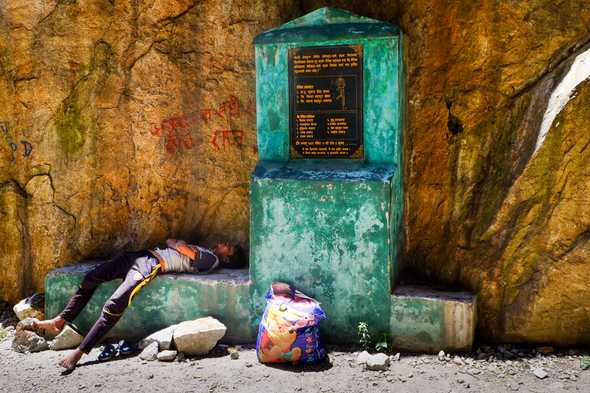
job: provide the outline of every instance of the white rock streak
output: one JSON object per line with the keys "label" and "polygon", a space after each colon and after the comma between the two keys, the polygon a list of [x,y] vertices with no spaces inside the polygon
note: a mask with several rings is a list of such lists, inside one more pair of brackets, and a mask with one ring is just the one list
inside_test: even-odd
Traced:
{"label": "white rock streak", "polygon": [[556,117],[570,100],[573,92],[578,85],[590,77],[590,49],[589,49],[577,56],[574,62],[568,72],[553,92],[550,97],[546,111],[545,111],[535,147],[535,154],[542,145]]}

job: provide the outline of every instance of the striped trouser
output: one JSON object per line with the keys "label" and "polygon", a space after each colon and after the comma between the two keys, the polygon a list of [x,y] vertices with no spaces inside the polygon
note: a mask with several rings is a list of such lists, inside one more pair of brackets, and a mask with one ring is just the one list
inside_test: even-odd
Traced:
{"label": "striped trouser", "polygon": [[82,283],[70,300],[60,315],[68,322],[72,322],[87,304],[95,290],[101,283],[119,278],[124,280],[103,306],[100,316],[87,334],[79,347],[84,353],[88,353],[106,334],[118,321],[127,307],[139,290],[155,277],[160,270],[160,265],[154,257],[147,252],[125,253],[112,260],[97,266],[86,274]]}

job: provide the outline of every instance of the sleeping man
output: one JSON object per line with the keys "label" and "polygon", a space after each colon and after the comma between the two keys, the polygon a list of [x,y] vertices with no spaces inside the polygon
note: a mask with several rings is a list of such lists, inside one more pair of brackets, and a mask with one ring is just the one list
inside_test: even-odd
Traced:
{"label": "sleeping man", "polygon": [[167,239],[165,248],[126,253],[105,263],[98,265],[86,274],[78,290],[70,299],[62,312],[53,319],[41,321],[35,320],[34,325],[38,328],[43,329],[51,334],[56,334],[61,331],[66,323],[71,323],[79,314],[90,299],[95,290],[101,283],[119,278],[124,280],[103,306],[101,314],[77,349],[63,359],[59,364],[68,370],[72,370],[83,355],[88,353],[106,334],[118,321],[139,290],[147,284],[158,274],[171,272],[184,273],[208,273],[218,268],[239,268],[245,266],[247,262],[244,251],[241,246],[224,243],[218,243],[211,249],[195,245],[191,245],[181,240]]}

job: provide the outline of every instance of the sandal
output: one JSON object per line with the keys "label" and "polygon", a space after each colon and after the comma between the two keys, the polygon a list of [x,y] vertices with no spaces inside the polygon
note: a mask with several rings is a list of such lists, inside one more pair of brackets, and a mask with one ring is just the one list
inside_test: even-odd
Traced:
{"label": "sandal", "polygon": [[107,361],[113,359],[117,354],[117,349],[115,345],[111,344],[106,344],[103,348],[101,352],[98,356],[98,361]]}
{"label": "sandal", "polygon": [[136,345],[131,342],[124,340],[122,340],[119,345],[119,355],[122,356],[129,356],[135,354],[138,350]]}

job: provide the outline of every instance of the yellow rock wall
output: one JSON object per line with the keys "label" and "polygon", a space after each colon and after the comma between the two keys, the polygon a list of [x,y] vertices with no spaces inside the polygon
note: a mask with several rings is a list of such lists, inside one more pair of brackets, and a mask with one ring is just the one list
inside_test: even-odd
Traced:
{"label": "yellow rock wall", "polygon": [[41,290],[45,271],[86,257],[108,255],[120,249],[149,247],[173,235],[208,242],[223,238],[248,243],[248,179],[256,159],[254,69],[252,39],[256,34],[324,5],[335,6],[400,25],[405,34],[407,110],[405,146],[406,213],[404,265],[410,270],[432,281],[478,292],[480,332],[484,337],[500,341],[548,342],[562,344],[590,343],[590,241],[590,148],[590,82],[583,83],[555,120],[539,150],[534,152],[548,99],[575,59],[590,43],[590,5],[587,0],[548,1],[390,0],[381,2],[289,0],[279,1],[234,0],[216,1],[0,0],[0,265],[0,297],[13,301],[33,290]]}
{"label": "yellow rock wall", "polygon": [[206,242],[222,239],[248,242],[248,178],[256,159],[253,37],[257,34],[301,14],[294,1],[122,1],[90,0],[84,1],[0,0],[0,221],[1,247],[0,297],[13,302],[29,292],[42,290],[44,275],[48,270],[87,257],[111,254],[120,249],[149,247],[173,236]]}

